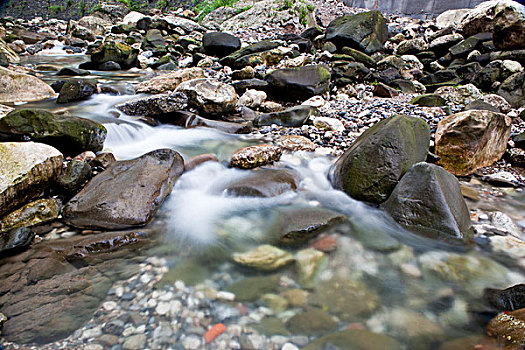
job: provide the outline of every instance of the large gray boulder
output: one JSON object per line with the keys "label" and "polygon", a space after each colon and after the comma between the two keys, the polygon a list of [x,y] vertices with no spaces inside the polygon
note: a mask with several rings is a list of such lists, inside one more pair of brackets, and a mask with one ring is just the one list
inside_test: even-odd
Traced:
{"label": "large gray boulder", "polygon": [[380,203],[385,201],[393,190],[399,180],[412,165],[425,160],[428,152],[430,139],[430,127],[424,120],[414,117],[398,115],[381,121],[364,132],[336,162],[332,167],[330,173],[330,180],[335,188],[342,190],[355,199],[373,203]]}
{"label": "large gray boulder", "polygon": [[315,95],[321,94],[327,91],[329,87],[331,76],[330,72],[326,66],[322,65],[310,65],[298,68],[289,68],[277,69],[266,76],[265,79],[269,84],[269,91],[281,99],[287,100],[292,99],[307,99]]}
{"label": "large gray boulder", "polygon": [[517,2],[500,2],[496,8],[494,17],[493,40],[494,44],[498,49],[507,50],[521,49],[525,47],[525,12],[522,5],[521,7]]}
{"label": "large gray boulder", "polygon": [[469,211],[463,198],[458,181],[453,175],[437,165],[421,162],[412,166],[399,182],[388,199],[383,205],[384,209],[399,223],[410,231],[429,237],[451,242],[462,242],[467,243],[471,238],[473,231],[471,224]]}
{"label": "large gray boulder", "polygon": [[439,122],[435,134],[435,152],[441,158],[437,163],[455,175],[469,175],[479,168],[490,165],[500,159],[504,153],[510,136],[512,119],[506,115],[485,110],[470,110],[448,116]]}
{"label": "large gray boulder", "polygon": [[32,102],[39,101],[56,97],[56,94],[50,86],[38,78],[23,73],[15,72],[0,66],[0,103]]}
{"label": "large gray boulder", "polygon": [[383,16],[380,12],[375,10],[354,15],[349,15],[340,17],[331,22],[327,28],[325,36],[326,40],[332,42],[340,48],[347,46],[364,51],[365,53],[370,54],[383,50],[383,45],[388,38],[388,29]]}
{"label": "large gray boulder", "polygon": [[149,222],[165,198],[170,193],[176,179],[182,174],[184,167],[183,159],[177,152],[167,149],[160,149],[131,160],[114,162],[106,170],[95,177],[74,197],[69,201],[64,209],[63,214],[65,221],[72,226],[83,228],[118,229],[143,226]]}
{"label": "large gray boulder", "polygon": [[104,126],[94,121],[84,118],[69,116],[60,116],[44,110],[32,109],[21,109],[15,110],[0,118],[0,140],[11,141],[25,140],[29,139],[49,144],[59,149],[62,153],[73,156],[85,151],[99,152],[102,148],[107,132]]}
{"label": "large gray boulder", "polygon": [[44,144],[29,142],[13,143],[15,142],[1,142],[0,148],[0,216],[13,209],[38,196],[47,187],[53,182],[60,172],[62,167],[63,155],[56,149],[50,146]]}

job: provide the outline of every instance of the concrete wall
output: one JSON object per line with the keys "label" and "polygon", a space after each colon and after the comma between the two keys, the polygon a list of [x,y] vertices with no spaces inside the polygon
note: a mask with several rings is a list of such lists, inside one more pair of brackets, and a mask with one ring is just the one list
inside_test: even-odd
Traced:
{"label": "concrete wall", "polygon": [[346,5],[352,7],[358,7],[370,9],[376,8],[382,12],[405,14],[415,17],[422,18],[430,18],[436,16],[445,11],[451,9],[472,8],[485,1],[486,0],[376,0],[342,0]]}

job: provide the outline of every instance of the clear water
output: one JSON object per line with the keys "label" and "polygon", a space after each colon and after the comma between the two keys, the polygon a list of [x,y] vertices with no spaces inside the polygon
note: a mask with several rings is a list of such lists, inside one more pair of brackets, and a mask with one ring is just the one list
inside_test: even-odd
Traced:
{"label": "clear water", "polygon": [[[484,287],[503,288],[525,281],[522,269],[514,258],[484,251],[477,247],[466,250],[416,236],[402,229],[380,210],[363,204],[332,188],[326,177],[328,169],[334,159],[315,156],[311,153],[299,152],[284,155],[273,167],[294,170],[300,177],[299,190],[268,198],[242,197],[227,196],[225,190],[229,184],[251,174],[252,170],[231,169],[227,165],[228,159],[237,148],[258,142],[238,135],[231,135],[205,128],[185,129],[168,125],[150,126],[132,117],[123,115],[112,106],[135,96],[113,96],[101,94],[93,97],[89,100],[66,107],[72,114],[102,122],[109,131],[104,150],[113,152],[118,159],[129,159],[158,148],[171,148],[181,153],[186,160],[193,156],[205,153],[215,153],[222,162],[208,162],[182,175],[176,183],[172,193],[166,200],[152,225],[164,231],[161,246],[151,250],[151,254],[161,255],[168,258],[174,267],[189,261],[204,265],[210,274],[202,279],[211,278],[216,271],[227,271],[230,277],[221,288],[247,277],[265,275],[257,271],[236,266],[229,258],[232,252],[245,251],[265,243],[276,244],[276,237],[271,232],[272,223],[284,209],[309,207],[326,208],[348,216],[348,220],[327,230],[326,234],[336,236],[337,248],[327,256],[326,263],[317,275],[314,286],[306,289],[311,293],[323,295],[323,288],[332,281],[344,281],[364,288],[366,297],[374,296],[375,304],[370,310],[341,321],[340,328],[357,323],[363,328],[392,336],[407,345],[413,340],[418,328],[424,333],[426,328],[442,341],[484,333],[483,305],[481,297]],[[119,72],[99,74],[107,82],[136,81],[144,76],[139,73],[131,76]],[[84,59],[80,56],[52,60],[45,56],[30,58],[34,62],[73,65]],[[521,210],[525,202],[524,197],[515,196],[503,203],[507,210]],[[276,273],[296,281],[298,276],[292,264]],[[357,300],[344,297],[352,294],[352,290],[341,291],[342,307]],[[28,105],[42,108],[55,109],[57,105],[50,101]],[[306,246],[286,248],[295,253]],[[48,80],[55,79],[50,73],[44,73]],[[340,316],[332,306],[328,311]],[[281,286],[279,292],[286,290],[287,286]],[[430,342],[437,340],[429,336]]]}

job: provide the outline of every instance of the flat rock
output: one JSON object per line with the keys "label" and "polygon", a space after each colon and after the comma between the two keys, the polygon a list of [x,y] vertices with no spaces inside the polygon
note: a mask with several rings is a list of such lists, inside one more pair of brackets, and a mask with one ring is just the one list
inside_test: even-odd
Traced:
{"label": "flat rock", "polygon": [[166,149],[160,149],[131,160],[115,162],[109,165],[107,169],[95,177],[74,197],[67,204],[63,212],[64,220],[69,224],[76,227],[87,228],[119,229],[146,225],[153,217],[159,206],[170,192],[176,179],[181,175],[184,169],[184,163],[182,158],[177,152]]}
{"label": "flat rock", "polygon": [[56,94],[50,86],[43,81],[36,77],[21,73],[12,71],[3,67],[0,67],[0,103],[31,102],[44,100],[56,97]]}
{"label": "flat rock", "polygon": [[259,270],[268,271],[276,270],[291,263],[294,259],[292,254],[279,248],[269,245],[261,245],[254,249],[243,253],[234,253],[231,258],[237,263],[241,265],[251,267]]}
{"label": "flat rock", "polygon": [[62,167],[63,155],[56,149],[50,146],[43,144],[30,142],[18,143],[5,142],[0,144],[0,215],[4,214],[13,209],[38,196],[47,187],[53,182],[60,172]]}
{"label": "flat rock", "polygon": [[275,70],[266,76],[265,79],[269,84],[269,90],[276,96],[281,99],[287,100],[296,98],[304,100],[316,95],[322,94],[328,90],[331,78],[331,74],[325,65],[309,65],[298,68],[284,68]]}
{"label": "flat rock", "polygon": [[171,113],[176,111],[185,109],[187,106],[187,97],[182,93],[168,93],[166,94],[158,94],[153,96],[134,99],[115,106],[118,109],[128,115],[155,116],[161,114]]}
{"label": "flat rock", "polygon": [[320,114],[319,110],[315,107],[310,106],[306,105],[298,105],[281,111],[261,114],[257,116],[254,120],[254,124],[258,126],[262,126],[276,124],[281,126],[296,127],[304,125],[308,120],[319,116]]}

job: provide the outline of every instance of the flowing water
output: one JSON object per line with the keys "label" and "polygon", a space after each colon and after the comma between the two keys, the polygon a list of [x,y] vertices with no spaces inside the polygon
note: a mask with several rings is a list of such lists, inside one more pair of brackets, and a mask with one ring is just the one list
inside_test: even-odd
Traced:
{"label": "flowing water", "polygon": [[[259,142],[243,136],[227,134],[207,128],[185,129],[169,125],[151,126],[117,111],[113,106],[134,96],[114,96],[100,94],[86,101],[66,106],[72,114],[102,122],[109,131],[104,150],[113,152],[118,159],[129,159],[159,148],[175,149],[186,159],[204,153],[215,153],[222,162],[207,162],[181,176],[151,225],[163,231],[160,244],[151,250],[151,254],[167,258],[175,271],[179,265],[190,266],[188,284],[213,279],[217,272],[226,271],[229,278],[216,282],[223,289],[245,278],[269,274],[237,266],[229,260],[232,252],[245,251],[262,244],[276,244],[278,239],[275,228],[282,212],[304,208],[325,208],[344,215],[349,219],[326,230],[325,235],[337,238],[337,249],[328,254],[312,285],[305,288],[317,300],[316,304],[340,319],[339,329],[356,324],[369,330],[390,335],[413,348],[426,348],[414,343],[415,335],[423,334],[418,341],[442,341],[484,333],[484,304],[480,301],[484,287],[503,288],[524,281],[523,269],[514,258],[479,248],[461,249],[417,236],[405,231],[380,210],[355,200],[332,188],[326,176],[333,159],[304,152],[286,153],[274,167],[295,172],[300,178],[298,190],[283,193],[271,198],[237,197],[228,194],[228,186],[256,172],[229,168],[226,161],[237,148]],[[98,73],[91,77],[108,84],[121,84],[144,79],[144,73]],[[25,63],[50,63],[63,66],[75,66],[86,58],[82,56],[35,56]],[[508,210],[522,211],[525,201],[522,195],[508,198],[504,203]],[[292,265],[276,272],[286,281],[298,280],[295,269]],[[26,105],[33,107],[56,109],[57,105],[52,101]],[[46,81],[57,79],[50,73],[42,72]],[[296,246],[285,248],[294,253],[306,247]],[[282,292],[291,287],[282,284],[275,292]],[[290,316],[285,312],[281,316],[285,319]],[[302,286],[290,281],[290,286]]]}

